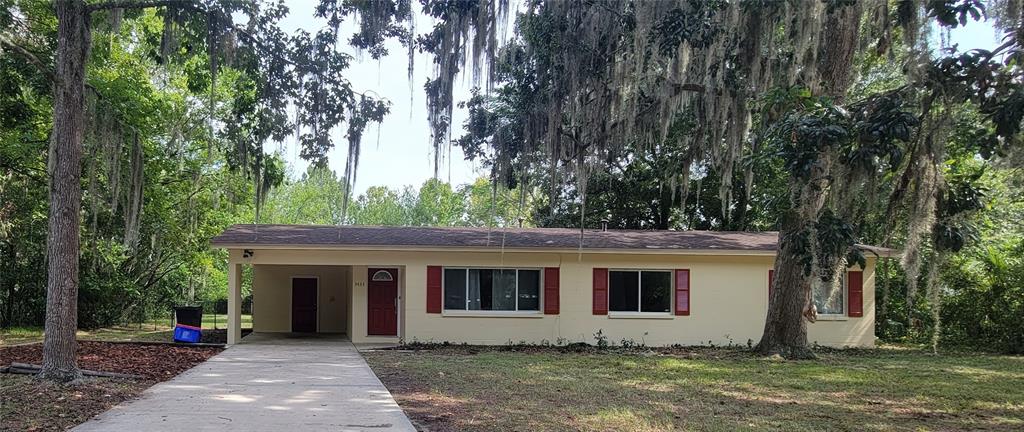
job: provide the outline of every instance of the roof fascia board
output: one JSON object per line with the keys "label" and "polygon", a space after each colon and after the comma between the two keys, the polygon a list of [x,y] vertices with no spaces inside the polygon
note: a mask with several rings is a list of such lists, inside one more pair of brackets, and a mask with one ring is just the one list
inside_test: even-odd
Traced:
{"label": "roof fascia board", "polygon": [[238,243],[224,243],[222,244],[213,244],[213,248],[228,249],[301,250],[354,251],[394,251],[417,252],[470,252],[474,253],[485,252],[503,252],[555,253],[619,254],[624,253],[636,254],[707,255],[753,256],[773,256],[777,254],[775,250],[704,249],[687,249],[653,248],[644,249],[628,248],[586,249],[565,248],[481,247],[436,246],[432,247],[414,246],[346,245],[252,244]]}

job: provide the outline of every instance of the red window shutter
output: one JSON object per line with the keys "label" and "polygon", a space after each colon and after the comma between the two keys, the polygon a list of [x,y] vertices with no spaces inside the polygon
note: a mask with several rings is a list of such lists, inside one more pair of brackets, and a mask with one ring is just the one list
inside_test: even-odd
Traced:
{"label": "red window shutter", "polygon": [[768,292],[769,298],[770,300],[773,291],[773,287],[774,271],[772,268],[768,273]]}
{"label": "red window shutter", "polygon": [[848,317],[863,317],[863,271],[851,271],[847,273],[848,293]]}
{"label": "red window shutter", "polygon": [[606,315],[608,312],[608,268],[594,268],[593,273],[593,315]]}
{"label": "red window shutter", "polygon": [[559,314],[559,304],[560,268],[544,268],[544,313],[555,315]]}
{"label": "red window shutter", "polygon": [[685,316],[686,315],[690,315],[690,271],[687,269],[679,269],[675,271],[675,315]]}
{"label": "red window shutter", "polygon": [[442,266],[427,266],[427,300],[426,313],[441,313],[442,307]]}

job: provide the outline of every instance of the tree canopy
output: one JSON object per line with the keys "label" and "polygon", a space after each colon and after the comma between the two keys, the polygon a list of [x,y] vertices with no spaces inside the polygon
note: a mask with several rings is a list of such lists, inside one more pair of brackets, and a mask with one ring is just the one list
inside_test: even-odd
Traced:
{"label": "tree canopy", "polygon": [[[495,48],[492,23],[506,11],[505,3],[479,2],[470,7],[434,4],[431,13],[444,17],[434,31],[442,43],[422,47],[437,55],[437,80],[426,89],[437,119],[452,108],[447,84],[468,65],[472,76],[485,78],[487,91],[465,102],[471,113],[466,135],[455,141],[468,155],[485,160],[496,179],[506,183],[547,182],[551,215],[567,193],[586,224],[589,191],[599,192],[596,214],[614,209],[625,224],[632,216],[600,190],[612,187],[615,176],[629,175],[621,163],[628,160],[635,176],[642,157],[672,150],[664,166],[653,164],[661,196],[635,201],[641,207],[655,207],[662,227],[672,218],[666,202],[685,210],[694,174],[713,179],[719,211],[688,218],[718,226],[747,228],[759,218],[754,200],[765,192],[786,197],[769,207],[780,235],[775,284],[760,352],[807,357],[806,323],[816,320],[812,291],[838,289],[840,270],[865,260],[856,243],[869,242],[902,248],[909,303],[915,300],[920,275],[930,297],[938,297],[938,274],[948,254],[962,250],[970,238],[969,215],[984,207],[978,181],[986,167],[1019,161],[1021,117],[1021,8],[1017,2],[944,1],[940,2],[679,2],[529,2],[517,15],[513,38]],[[1005,38],[993,49],[960,50],[932,36],[976,21],[985,21]],[[980,167],[949,159],[952,151],[960,157],[985,161]],[[436,136],[441,136],[452,126],[431,120]],[[767,175],[784,182],[766,181],[767,191],[754,180]],[[951,127],[971,123],[969,130]]]}
{"label": "tree canopy", "polygon": [[[607,219],[614,228],[659,229],[779,230],[780,238],[772,298],[760,352],[809,357],[805,327],[817,318],[811,292],[837,289],[840,269],[865,261],[858,242],[902,249],[900,265],[880,264],[878,326],[883,337],[938,341],[945,319],[952,340],[979,338],[1009,351],[1022,349],[1012,317],[1020,311],[1020,261],[1021,121],[1024,114],[1022,7],[1013,0],[742,2],[680,0],[613,2],[524,1],[518,8],[506,0],[443,1],[437,0],[320,1],[314,11],[324,28],[288,34],[279,25],[289,9],[280,1],[158,0],[57,1],[0,0],[0,291],[2,324],[48,322],[48,351],[67,355],[77,326],[98,326],[150,316],[168,304],[219,292],[223,285],[223,253],[209,250],[208,239],[230,223],[268,221],[293,223],[592,227]],[[338,46],[346,44],[376,59],[388,54],[389,41],[401,42],[412,78],[416,50],[430,54],[432,75],[425,88],[436,170],[444,147],[456,146],[488,171],[488,178],[459,188],[431,179],[418,189],[375,187],[352,197],[365,128],[389,114],[390,104],[345,78],[354,59]],[[999,33],[1000,42],[989,49],[964,50],[948,42],[947,31],[978,23]],[[311,168],[298,178],[288,174],[288,162],[265,147],[293,137]],[[341,143],[348,151],[340,176],[327,168],[327,153]],[[467,101],[454,100],[454,82],[467,77],[479,87]],[[43,369],[74,379],[74,365],[48,360]],[[455,108],[469,111],[465,125],[451,124]],[[419,14],[435,20],[426,30],[414,25]]]}

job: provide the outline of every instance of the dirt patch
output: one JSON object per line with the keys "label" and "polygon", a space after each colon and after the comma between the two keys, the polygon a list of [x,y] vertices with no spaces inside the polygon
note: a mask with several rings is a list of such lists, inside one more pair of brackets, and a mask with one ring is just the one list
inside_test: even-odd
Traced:
{"label": "dirt patch", "polygon": [[[219,353],[223,349],[214,347],[184,347],[168,345],[148,345],[124,343],[112,343],[93,341],[79,341],[77,354],[79,368],[108,372],[115,372],[142,376],[149,380],[162,381],[169,379]],[[9,347],[0,347],[0,364],[6,365],[14,362],[36,364],[42,364],[42,343]]]}
{"label": "dirt patch", "polygon": [[0,378],[0,398],[3,402],[0,406],[0,431],[62,431],[79,424],[125,400],[133,398],[154,383],[151,381],[137,382],[128,380],[110,379],[87,379],[77,385],[69,386],[38,382],[29,376],[22,375],[2,374]]}
{"label": "dirt patch", "polygon": [[429,386],[399,372],[378,372],[378,376],[392,394],[405,413],[419,430],[435,432],[451,432],[459,430],[453,420],[472,414],[468,403],[431,390]]}
{"label": "dirt patch", "polygon": [[[222,351],[216,347],[184,347],[169,345],[151,345],[89,341],[79,341],[77,355],[79,368],[144,376],[142,380],[88,378],[74,385],[60,385],[37,381],[28,375],[0,374],[0,431],[62,431],[79,424],[123,401],[133,398],[155,383],[170,379]],[[13,362],[37,364],[42,363],[42,344],[0,347],[0,365],[7,365]]]}

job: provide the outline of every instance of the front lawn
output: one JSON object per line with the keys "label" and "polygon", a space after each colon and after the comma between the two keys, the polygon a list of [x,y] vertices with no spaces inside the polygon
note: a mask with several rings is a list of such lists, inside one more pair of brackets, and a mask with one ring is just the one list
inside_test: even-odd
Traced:
{"label": "front lawn", "polygon": [[638,353],[571,353],[532,348],[516,351],[505,348],[456,347],[417,351],[389,350],[364,352],[364,356],[410,417],[433,430],[627,430],[632,431],[695,430],[813,430],[1024,430],[1024,357],[964,354],[932,355],[918,351],[889,349],[823,352],[818,360],[794,362],[761,358],[740,350],[701,349]]}
{"label": "front lawn", "polygon": [[[164,342],[171,341],[173,337],[173,329],[172,322],[169,318],[161,320],[153,320],[146,323],[115,326],[91,330],[77,330],[77,339],[82,340],[150,342]],[[0,329],[0,346],[37,342],[43,340],[43,327],[13,327]],[[205,330],[216,329],[227,329],[227,315],[204,314],[201,327]],[[242,315],[241,328],[246,329],[252,329],[252,315]]]}

